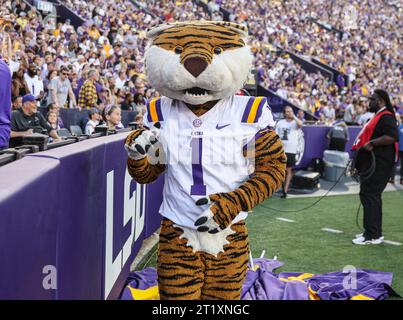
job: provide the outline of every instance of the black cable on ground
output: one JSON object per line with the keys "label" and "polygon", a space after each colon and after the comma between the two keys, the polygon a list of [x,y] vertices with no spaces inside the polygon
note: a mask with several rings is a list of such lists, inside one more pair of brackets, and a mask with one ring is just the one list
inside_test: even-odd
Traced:
{"label": "black cable on ground", "polygon": [[[350,170],[352,173],[352,177],[358,182],[362,182],[370,178],[374,174],[376,164],[375,160],[375,156],[372,150],[370,153],[372,161],[370,167],[366,170],[364,172],[360,172],[355,168],[356,158],[361,148],[357,150],[357,151],[351,160],[350,159],[343,171],[339,177],[333,185],[326,193],[313,203],[310,205],[301,209],[295,210],[285,210],[273,208],[262,204],[261,206],[267,209],[279,212],[294,212],[294,213],[303,211],[308,209],[314,206],[318,203],[329,194],[340,181],[342,177],[346,172],[351,164]],[[361,202],[357,214],[357,222],[358,220],[359,211],[361,204]]]}
{"label": "black cable on ground", "polygon": [[351,160],[350,160],[345,168],[341,174],[333,185],[326,193],[313,203],[308,206],[301,209],[295,210],[283,210],[270,207],[266,206],[262,204],[261,206],[270,210],[276,211],[279,212],[298,212],[306,210],[312,207],[318,203],[329,194],[329,192],[333,190],[336,185],[340,182],[340,180],[347,170],[350,164]]}
{"label": "black cable on ground", "polygon": [[356,217],[356,222],[357,228],[361,231],[363,231],[363,229],[359,224],[359,218],[358,220],[361,206],[361,202],[360,202],[357,210]]}

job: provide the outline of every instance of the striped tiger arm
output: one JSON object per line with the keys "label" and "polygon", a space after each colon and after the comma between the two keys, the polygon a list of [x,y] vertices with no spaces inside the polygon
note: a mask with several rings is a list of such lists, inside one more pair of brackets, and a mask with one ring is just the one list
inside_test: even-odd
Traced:
{"label": "striped tiger arm", "polygon": [[232,221],[240,211],[249,211],[257,205],[261,203],[271,196],[282,184],[285,178],[286,158],[281,140],[274,130],[264,129],[259,132],[255,141],[254,157],[255,163],[255,170],[251,177],[239,187],[232,192],[224,193],[219,193],[208,196],[213,203],[210,209],[214,215],[213,219],[219,225],[221,229],[225,229]]}
{"label": "striped tiger arm", "polygon": [[[127,168],[129,173],[133,179],[137,182],[141,184],[145,184],[150,183],[156,180],[161,173],[165,171],[165,164],[150,164],[148,160],[147,156],[143,158],[138,160],[131,159],[133,158],[128,157],[127,162]],[[129,134],[124,143],[130,146],[134,141],[145,129],[139,129],[135,130]]]}

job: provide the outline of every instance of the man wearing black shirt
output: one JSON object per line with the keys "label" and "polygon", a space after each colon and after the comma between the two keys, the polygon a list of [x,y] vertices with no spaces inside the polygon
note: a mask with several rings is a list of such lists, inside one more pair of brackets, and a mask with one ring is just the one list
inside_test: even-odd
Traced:
{"label": "man wearing black shirt", "polygon": [[45,119],[41,113],[37,111],[37,100],[32,94],[28,94],[23,97],[22,101],[23,105],[20,109],[13,111],[11,117],[11,138],[20,137],[32,134],[33,132],[41,133],[46,130],[49,135],[55,140],[59,140],[60,138],[57,133],[52,127]]}
{"label": "man wearing black shirt", "polygon": [[367,134],[368,141],[364,141],[362,147],[358,151],[360,166],[363,168],[369,168],[372,159],[371,152],[373,152],[375,159],[375,169],[373,174],[369,178],[361,180],[360,187],[360,199],[364,209],[364,226],[365,232],[357,236],[353,241],[354,244],[381,244],[383,239],[382,232],[382,202],[381,195],[387,184],[390,177],[395,160],[396,152],[396,143],[398,139],[398,133],[396,120],[393,109],[388,95],[386,91],[378,89],[374,93],[370,98],[369,111],[375,113],[374,117],[366,126],[371,127],[372,120],[372,133]]}

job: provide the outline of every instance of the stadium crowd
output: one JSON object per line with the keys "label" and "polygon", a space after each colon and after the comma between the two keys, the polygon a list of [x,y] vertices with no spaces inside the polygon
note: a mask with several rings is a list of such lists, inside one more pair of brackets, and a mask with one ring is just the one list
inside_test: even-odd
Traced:
{"label": "stadium crowd", "polygon": [[[160,95],[147,82],[144,75],[143,56],[146,44],[145,33],[147,29],[164,21],[211,19],[209,13],[189,1],[178,7],[175,1],[160,2],[156,1],[139,2],[139,7],[127,0],[119,0],[112,2],[103,0],[99,1],[69,0],[62,2],[85,21],[81,27],[74,28],[69,21],[56,23],[50,19],[43,19],[42,15],[33,7],[28,7],[24,1],[1,1],[1,9],[3,36],[2,56],[6,59],[13,73],[12,88],[13,109],[22,108],[22,97],[31,93],[38,101],[38,106],[47,107],[57,113],[60,108],[96,109],[105,116],[105,107],[118,106],[121,110],[134,111],[139,115],[144,113],[147,100]],[[134,120],[140,122],[141,117],[135,116]]]}
{"label": "stadium crowd", "polygon": [[[252,37],[251,46],[254,54],[259,84],[270,89],[301,108],[318,116],[320,124],[330,124],[337,118],[343,117],[347,124],[364,124],[368,117],[367,104],[364,99],[374,87],[382,86],[391,93],[392,101],[398,111],[403,113],[401,90],[401,40],[398,29],[402,12],[393,5],[383,5],[383,1],[351,1],[347,4],[343,1],[275,1],[217,0],[208,2],[209,11],[192,1],[141,1],[117,0],[112,2],[104,0],[66,0],[61,2],[86,21],[79,28],[74,28],[69,21],[56,23],[51,19],[46,19],[33,7],[28,7],[23,0],[1,1],[1,15],[8,24],[4,29],[2,55],[7,61],[13,73],[12,96],[14,110],[21,107],[23,95],[32,94],[38,101],[38,105],[51,108],[57,113],[60,108],[96,109],[102,114],[106,107],[116,106],[121,109],[143,114],[148,99],[160,95],[148,84],[144,74],[143,54],[146,46],[145,31],[164,21],[194,20],[207,19],[219,20],[224,19],[219,7],[230,10],[230,20],[248,25]],[[309,59],[313,57],[330,65],[348,76],[348,84],[341,78],[333,82],[319,73],[308,73],[283,50],[288,50],[302,55]],[[339,33],[326,30],[318,25],[314,19],[320,19],[320,23],[332,25],[343,32],[341,38]]]}
{"label": "stadium crowd", "polygon": [[[255,53],[260,83],[272,89],[281,91],[288,99],[304,109],[308,109],[318,114],[324,114],[327,119],[325,108],[331,108],[342,113],[352,102],[354,106],[354,122],[359,122],[360,115],[365,114],[365,107],[360,98],[368,95],[370,91],[379,86],[384,87],[391,95],[393,104],[402,112],[401,79],[402,68],[401,59],[402,42],[400,30],[402,9],[397,9],[396,4],[389,4],[382,1],[316,1],[312,0],[274,1],[216,0],[215,3],[231,12],[230,19],[235,22],[247,24],[254,39],[252,46]],[[348,84],[337,78],[337,87],[319,74],[308,74],[281,54],[277,54],[278,48],[291,51],[303,55],[308,59],[312,57],[335,68],[348,76]],[[339,32],[329,31],[318,25],[315,21],[342,31],[342,38]]]}

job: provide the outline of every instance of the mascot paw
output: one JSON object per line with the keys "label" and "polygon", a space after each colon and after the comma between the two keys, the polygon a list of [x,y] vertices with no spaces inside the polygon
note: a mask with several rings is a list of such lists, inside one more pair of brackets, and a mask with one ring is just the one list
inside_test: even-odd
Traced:
{"label": "mascot paw", "polygon": [[154,162],[156,163],[161,162],[159,158],[160,154],[160,149],[161,145],[158,140],[160,129],[160,123],[158,122],[149,130],[144,130],[142,131],[134,137],[129,136],[126,141],[125,148],[127,152],[129,157],[135,160],[139,160],[144,158],[148,155],[150,162]]}
{"label": "mascot paw", "polygon": [[209,205],[209,208],[203,212],[203,213],[196,221],[194,225],[197,227],[197,231],[202,232],[208,232],[211,234],[217,233],[225,229],[230,225],[232,221],[239,212],[236,208],[231,208],[235,210],[230,211],[231,207],[227,205],[229,204],[224,205],[225,199],[218,194],[214,194],[207,197],[199,199],[195,204],[199,206],[204,205]]}

